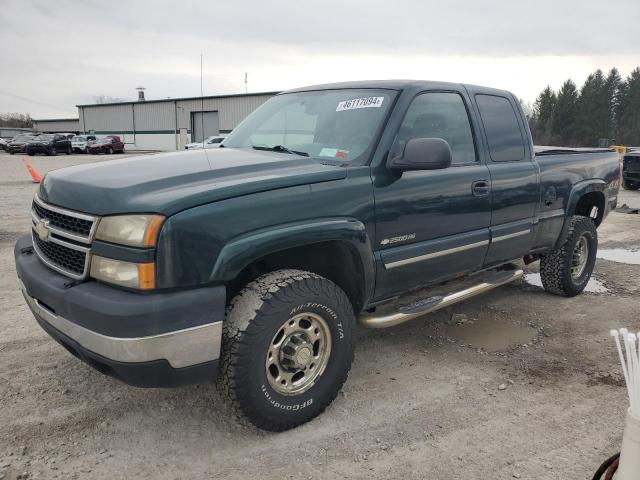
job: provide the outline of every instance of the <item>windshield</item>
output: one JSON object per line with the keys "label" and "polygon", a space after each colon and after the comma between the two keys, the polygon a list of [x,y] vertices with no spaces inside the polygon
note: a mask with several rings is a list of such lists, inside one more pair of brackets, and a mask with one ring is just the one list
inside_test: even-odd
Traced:
{"label": "windshield", "polygon": [[87,137],[85,136],[75,136],[72,138],[72,142],[83,142],[87,141]]}
{"label": "windshield", "polygon": [[39,135],[35,137],[31,138],[35,141],[47,141],[53,139],[54,136],[50,134],[42,134],[44,135]]}
{"label": "windshield", "polygon": [[12,142],[28,141],[34,138],[33,136],[25,135],[18,135],[12,139]]}
{"label": "windshield", "polygon": [[303,155],[326,160],[355,161],[364,157],[369,151],[392,101],[394,93],[387,90],[361,89],[340,89],[290,93],[275,96],[260,107],[242,122],[222,143],[224,147],[239,148],[251,148]]}

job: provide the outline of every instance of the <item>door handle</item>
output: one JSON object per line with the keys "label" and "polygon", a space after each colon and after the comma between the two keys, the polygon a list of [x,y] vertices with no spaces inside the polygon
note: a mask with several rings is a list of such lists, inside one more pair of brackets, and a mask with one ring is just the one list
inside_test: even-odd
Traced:
{"label": "door handle", "polygon": [[472,192],[473,196],[480,197],[484,197],[489,195],[489,183],[485,180],[480,180],[472,182]]}

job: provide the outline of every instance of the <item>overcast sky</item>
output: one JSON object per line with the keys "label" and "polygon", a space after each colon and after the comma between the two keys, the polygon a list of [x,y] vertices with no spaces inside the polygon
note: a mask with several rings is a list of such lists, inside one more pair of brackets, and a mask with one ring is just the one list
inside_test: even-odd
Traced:
{"label": "overcast sky", "polygon": [[338,0],[212,0],[206,1],[2,0],[0,7],[0,112],[27,112],[36,118],[77,117],[76,104],[91,103],[100,95],[135,100],[137,85],[145,86],[147,99],[200,95],[200,53],[204,54],[204,95],[244,92],[244,72],[248,72],[248,92],[283,90],[299,86],[345,80],[407,78],[473,83],[511,90],[526,101],[532,101],[548,83],[556,89],[568,77],[580,84],[596,68],[618,67],[624,76],[640,63],[640,0],[535,0],[393,0],[342,1]]}

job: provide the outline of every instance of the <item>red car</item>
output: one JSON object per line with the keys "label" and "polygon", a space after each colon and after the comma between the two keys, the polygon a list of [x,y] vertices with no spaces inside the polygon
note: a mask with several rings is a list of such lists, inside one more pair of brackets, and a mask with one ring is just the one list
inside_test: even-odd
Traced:
{"label": "red car", "polygon": [[88,152],[92,154],[96,154],[103,153],[107,154],[116,153],[124,153],[125,147],[119,136],[112,135],[99,139],[94,143],[88,147]]}

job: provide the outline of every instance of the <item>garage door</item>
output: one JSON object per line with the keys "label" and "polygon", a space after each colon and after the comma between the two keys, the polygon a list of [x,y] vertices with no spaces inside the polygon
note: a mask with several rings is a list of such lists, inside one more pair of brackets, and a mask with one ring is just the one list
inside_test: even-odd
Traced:
{"label": "garage door", "polygon": [[192,124],[192,141],[199,142],[210,136],[219,134],[219,120],[217,111],[212,111],[208,112],[192,112],[191,116]]}

